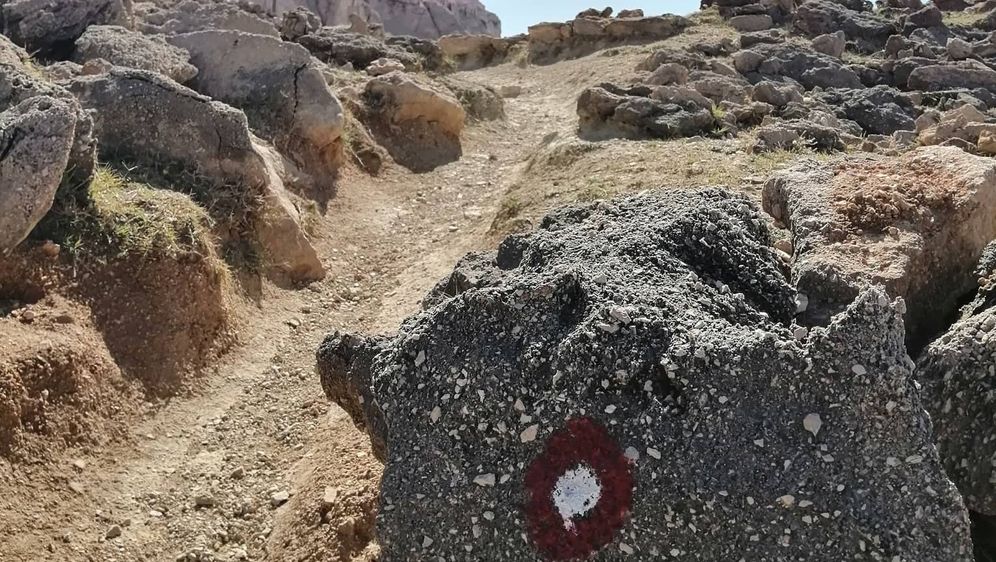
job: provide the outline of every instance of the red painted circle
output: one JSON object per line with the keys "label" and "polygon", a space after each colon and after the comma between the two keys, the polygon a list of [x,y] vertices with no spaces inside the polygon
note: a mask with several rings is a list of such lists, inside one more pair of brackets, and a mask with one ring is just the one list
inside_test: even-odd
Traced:
{"label": "red painted circle", "polygon": [[[570,419],[565,426],[550,437],[542,454],[532,461],[525,475],[525,486],[528,493],[526,512],[530,537],[537,549],[549,560],[566,560],[586,558],[611,542],[617,531],[626,523],[632,504],[633,480],[630,462],[605,428],[595,420],[586,417]],[[573,528],[567,528],[553,501],[553,491],[559,478],[580,465],[588,466],[597,477],[601,490],[599,501],[586,515],[572,520]]]}

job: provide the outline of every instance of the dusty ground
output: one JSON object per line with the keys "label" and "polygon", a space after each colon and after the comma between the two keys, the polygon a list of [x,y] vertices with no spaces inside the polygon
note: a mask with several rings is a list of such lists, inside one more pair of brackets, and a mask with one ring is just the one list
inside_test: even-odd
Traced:
{"label": "dusty ground", "polygon": [[[748,157],[742,141],[611,142],[589,147],[574,136],[576,94],[598,82],[626,80],[652,47],[628,47],[546,67],[521,68],[513,64],[461,74],[465,78],[492,86],[517,83],[525,88],[522,97],[506,101],[507,122],[472,125],[465,135],[463,159],[421,176],[393,166],[376,179],[347,169],[336,198],[317,227],[319,249],[330,269],[329,279],[298,292],[269,290],[259,307],[252,307],[244,345],[229,355],[193,396],[151,406],[114,445],[74,450],[37,464],[0,464],[0,561],[118,561],[161,560],[359,560],[371,559],[377,547],[367,544],[380,469],[365,441],[342,411],[326,402],[314,371],[314,351],[330,329],[366,332],[389,331],[416,308],[422,296],[467,251],[490,246],[505,232],[527,226],[552,205],[650,188],[711,184],[758,186],[759,177],[796,155]],[[684,43],[710,36],[707,29],[672,41]]]}

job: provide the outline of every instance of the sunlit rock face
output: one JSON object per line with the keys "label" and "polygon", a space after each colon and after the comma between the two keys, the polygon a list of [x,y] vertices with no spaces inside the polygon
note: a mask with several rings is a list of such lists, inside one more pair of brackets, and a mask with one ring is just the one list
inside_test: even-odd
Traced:
{"label": "sunlit rock face", "polygon": [[448,34],[463,33],[501,36],[501,23],[497,16],[487,10],[479,0],[253,0],[273,12],[279,14],[300,7],[307,8],[319,16],[325,25],[350,25],[350,15],[355,14],[369,22],[382,23],[386,32],[396,35],[407,35],[434,39]]}

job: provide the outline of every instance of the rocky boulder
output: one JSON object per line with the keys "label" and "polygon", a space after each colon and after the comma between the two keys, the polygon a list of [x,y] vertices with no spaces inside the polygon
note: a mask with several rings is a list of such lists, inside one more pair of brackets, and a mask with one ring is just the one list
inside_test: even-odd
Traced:
{"label": "rocky boulder", "polygon": [[798,339],[788,325],[795,308],[795,290],[786,284],[762,217],[747,200],[715,189],[657,194],[565,208],[548,216],[534,233],[508,238],[496,252],[468,256],[426,299],[423,310],[388,339],[332,334],[317,352],[323,387],[369,434],[385,464],[377,529],[382,561],[467,558],[517,561],[585,559],[610,560],[697,556],[705,560],[837,560],[854,557],[963,561],[971,558],[967,511],[940,464],[902,339],[903,325],[897,306],[878,290],[866,291],[826,328],[816,328]]}
{"label": "rocky boulder", "polygon": [[151,165],[154,169],[169,170],[209,183],[204,186],[190,186],[207,207],[222,209],[223,216],[214,217],[223,223],[222,233],[223,243],[234,242],[248,229],[261,245],[269,277],[276,281],[304,282],[324,278],[324,269],[302,229],[297,211],[291,204],[275,167],[278,157],[265,158],[249,130],[248,120],[243,112],[202,95],[152,72],[114,67],[108,74],[80,77],[68,85],[85,107],[93,112],[102,156],[107,160]]}
{"label": "rocky boulder", "polygon": [[168,43],[161,36],[147,35],[135,32],[116,26],[91,26],[76,42],[76,47],[72,59],[81,64],[94,59],[104,59],[113,65],[157,72],[181,83],[187,82],[197,74],[197,69],[189,63],[189,53]]}
{"label": "rocky boulder", "polygon": [[123,161],[187,169],[220,185],[233,184],[256,194],[265,182],[265,171],[258,157],[254,156],[245,113],[197,93],[153,72],[114,67],[108,74],[79,77],[66,85],[93,116],[102,158],[113,161]]}
{"label": "rocky boulder", "polygon": [[910,96],[887,86],[877,86],[872,88],[856,89],[838,89],[830,90],[819,95],[819,100],[836,111],[838,117],[849,119],[859,124],[866,134],[875,134],[890,135],[897,131],[911,131],[915,129],[914,119],[917,115],[917,109]]}
{"label": "rocky boulder", "polygon": [[996,515],[996,477],[992,460],[996,454],[996,441],[993,434],[993,397],[996,393],[996,376],[991,369],[996,357],[996,242],[987,247],[975,272],[981,286],[974,300],[962,310],[960,317],[948,331],[928,346],[918,361],[918,379],[924,386],[924,397],[933,422],[938,448],[948,474],[957,485],[970,509],[989,516]]}
{"label": "rocky boulder", "polygon": [[908,82],[909,89],[930,91],[947,90],[956,88],[973,89],[978,88],[992,90],[996,90],[996,71],[982,63],[972,60],[945,64],[929,64],[916,67],[909,75]]}
{"label": "rocky boulder", "polygon": [[12,65],[16,67],[21,66],[30,60],[29,54],[21,47],[15,44],[6,36],[0,35],[0,64]]}
{"label": "rocky boulder", "polygon": [[837,128],[805,119],[791,119],[775,122],[766,122],[755,132],[755,141],[751,146],[751,153],[762,153],[781,150],[809,149],[824,152],[840,151],[845,149],[840,132]]}
{"label": "rocky boulder", "polygon": [[510,41],[486,35],[448,35],[439,39],[438,44],[444,56],[453,62],[458,70],[473,70],[504,62],[508,56],[512,45]]}
{"label": "rocky boulder", "polygon": [[206,31],[170,37],[171,43],[188,51],[199,73],[191,83],[195,90],[244,110],[254,132],[273,143],[281,153],[312,179],[312,188],[322,191],[329,190],[342,160],[343,111],[338,99],[331,92],[319,66],[303,47],[272,37],[229,31]]}
{"label": "rocky boulder", "polygon": [[455,98],[459,100],[465,110],[467,118],[477,121],[491,121],[505,118],[504,102],[501,95],[493,88],[464,79],[451,76],[440,80],[452,93]]}
{"label": "rocky boulder", "polygon": [[838,59],[801,46],[784,44],[758,44],[747,50],[739,51],[733,55],[735,67],[753,83],[768,79],[778,81],[784,78],[790,78],[802,85],[808,90],[815,88],[843,88],[860,89],[864,87],[859,76]]}
{"label": "rocky boulder", "polygon": [[238,3],[225,0],[181,0],[176,3],[145,3],[139,4],[143,9],[137,11],[136,28],[144,33],[173,35],[210,30],[222,30],[237,31],[279,37],[279,33],[274,23],[251,11],[245,9]]}
{"label": "rocky boulder", "polygon": [[[644,86],[623,88],[610,84],[604,84],[584,90],[577,101],[577,111],[579,118],[579,135],[586,140],[603,140],[611,138],[642,139],[667,139],[679,137],[687,137],[710,133],[719,125],[710,110],[712,102],[706,98],[700,102],[690,95],[687,101],[679,102],[675,99],[660,98],[655,89]],[[698,100],[705,97],[698,93]],[[662,93],[670,92],[665,89]]]}
{"label": "rocky boulder", "polygon": [[918,139],[919,143],[926,146],[947,144],[958,146],[972,150],[979,149],[989,154],[988,146],[983,146],[987,137],[996,136],[996,118],[992,118],[970,105],[964,105],[956,109],[941,113],[932,110],[924,114],[917,122]]}
{"label": "rocky boulder", "polygon": [[801,293],[808,295],[807,323],[822,323],[853,300],[864,286],[883,285],[892,296],[905,298],[908,338],[913,345],[923,344],[956,311],[960,300],[974,289],[977,280],[972,271],[986,244],[996,237],[996,160],[970,155],[954,147],[928,147],[915,150],[897,159],[858,158],[829,164],[805,163],[768,181],[763,194],[765,210],[792,230],[796,252],[791,274]]}
{"label": "rocky boulder", "polygon": [[807,0],[799,5],[794,14],[793,24],[796,30],[810,37],[842,31],[862,52],[871,53],[882,48],[888,38],[898,32],[898,26],[892,21],[869,12],[851,10],[840,4],[829,0]]}
{"label": "rocky boulder", "polygon": [[67,167],[75,135],[76,111],[70,104],[47,96],[36,96],[0,113],[0,210],[0,256],[22,242],[52,206]]}
{"label": "rocky boulder", "polygon": [[325,26],[346,26],[353,22],[351,16],[361,18],[368,22],[380,24],[387,33],[395,35],[408,35],[428,39],[436,39],[449,34],[480,34],[501,37],[501,22],[496,15],[488,11],[479,0],[251,0],[269,9],[274,9],[278,15],[303,7],[316,14]]}
{"label": "rocky boulder", "polygon": [[76,121],[73,128],[74,139],[64,177],[57,197],[57,201],[68,201],[87,202],[89,197],[88,189],[96,167],[96,140],[93,134],[93,123],[91,118],[80,106],[70,92],[40,77],[37,72],[21,64],[8,64],[0,62],[0,111],[5,111],[21,103],[37,96],[46,96],[63,101],[74,109]]}
{"label": "rocky boulder", "polygon": [[63,58],[72,50],[73,42],[82,35],[88,26],[105,24],[129,27],[133,26],[130,0],[62,0],[55,2],[48,0],[6,0],[0,7],[2,31],[20,45],[31,51],[46,57]]}
{"label": "rocky boulder", "polygon": [[615,18],[596,16],[583,16],[567,23],[542,23],[529,27],[528,32],[529,57],[532,62],[543,64],[566,58],[574,58],[586,55],[604,48],[624,44],[650,42],[663,40],[678,34],[691,25],[691,21],[679,16],[666,15],[640,18]]}
{"label": "rocky boulder", "polygon": [[390,154],[396,162],[416,172],[430,171],[441,165],[457,160],[462,154],[460,139],[466,120],[466,113],[460,102],[451,95],[411,75],[396,72],[371,79],[365,86],[354,112],[370,130],[374,137]]}
{"label": "rocky boulder", "polygon": [[376,60],[387,58],[397,60],[413,70],[418,66],[418,58],[409,52],[389,45],[377,38],[369,35],[344,31],[329,27],[324,27],[317,31],[301,36],[296,41],[322,62],[339,65],[349,65],[358,70],[365,69]]}

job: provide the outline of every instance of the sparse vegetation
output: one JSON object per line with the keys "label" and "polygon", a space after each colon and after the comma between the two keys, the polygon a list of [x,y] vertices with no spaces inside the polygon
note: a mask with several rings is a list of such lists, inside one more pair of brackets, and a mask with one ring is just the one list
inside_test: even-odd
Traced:
{"label": "sparse vegetation", "polygon": [[949,11],[943,13],[943,21],[945,25],[953,27],[974,27],[986,17],[987,13],[979,13],[964,11]]}
{"label": "sparse vegetation", "polygon": [[100,167],[90,187],[92,201],[89,205],[70,202],[50,214],[36,230],[35,236],[54,240],[74,259],[89,258],[102,259],[134,256],[176,258],[191,254],[211,257],[210,232],[212,222],[209,216],[186,195],[153,187],[126,177],[108,167]]}

